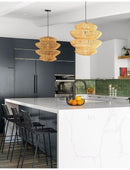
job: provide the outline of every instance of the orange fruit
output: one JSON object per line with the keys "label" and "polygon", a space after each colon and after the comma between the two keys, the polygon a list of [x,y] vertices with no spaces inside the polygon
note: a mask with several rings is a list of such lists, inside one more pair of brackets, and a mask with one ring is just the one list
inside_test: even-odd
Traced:
{"label": "orange fruit", "polygon": [[71,98],[69,101],[69,104],[72,104],[73,100]]}
{"label": "orange fruit", "polygon": [[76,96],[76,99],[77,101],[82,99],[81,98],[80,96]]}
{"label": "orange fruit", "polygon": [[84,104],[84,100],[81,99],[82,104]]}
{"label": "orange fruit", "polygon": [[72,105],[75,105],[73,106],[77,105],[77,101],[75,100],[73,100],[72,103]]}
{"label": "orange fruit", "polygon": [[82,100],[83,99],[77,101],[78,106],[79,105],[81,105],[85,102]]}

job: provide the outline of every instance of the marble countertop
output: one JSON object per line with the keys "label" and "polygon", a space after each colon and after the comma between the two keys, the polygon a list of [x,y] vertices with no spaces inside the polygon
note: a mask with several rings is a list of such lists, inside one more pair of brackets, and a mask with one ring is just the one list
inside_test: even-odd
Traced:
{"label": "marble countertop", "polygon": [[124,100],[108,98],[110,99],[104,100],[104,98],[96,98],[96,99],[91,97],[91,99],[87,98],[89,99],[85,100],[85,104],[81,106],[70,106],[66,103],[66,99],[64,98],[58,98],[52,97],[50,98],[15,98],[5,99],[5,102],[11,103],[13,104],[20,105],[33,108],[36,109],[44,110],[49,112],[58,113],[60,109],[61,110],[76,109],[92,109],[105,108],[118,107],[116,108],[123,107],[130,107],[128,100],[124,99]]}

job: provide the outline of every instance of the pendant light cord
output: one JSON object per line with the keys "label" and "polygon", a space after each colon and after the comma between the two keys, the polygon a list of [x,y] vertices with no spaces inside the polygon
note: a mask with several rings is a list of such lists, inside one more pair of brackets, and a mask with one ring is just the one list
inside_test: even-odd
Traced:
{"label": "pendant light cord", "polygon": [[51,10],[47,9],[45,9],[45,12],[47,12],[47,36],[49,36],[49,12],[51,12]]}
{"label": "pendant light cord", "polygon": [[85,0],[85,21],[87,24],[87,2]]}
{"label": "pendant light cord", "polygon": [[47,11],[47,36],[49,36],[49,11]]}

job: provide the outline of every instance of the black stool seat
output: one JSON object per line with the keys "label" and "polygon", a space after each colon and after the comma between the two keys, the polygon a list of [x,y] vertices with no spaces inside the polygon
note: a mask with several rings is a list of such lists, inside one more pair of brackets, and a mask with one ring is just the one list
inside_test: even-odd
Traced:
{"label": "black stool seat", "polygon": [[51,116],[47,117],[39,117],[40,120],[54,120],[55,118],[55,116]]}
{"label": "black stool seat", "polygon": [[33,122],[33,126],[42,126],[40,127],[44,126],[46,126],[41,124],[42,123],[37,122]]}
{"label": "black stool seat", "polygon": [[30,113],[30,116],[33,117],[39,117],[39,113]]}
{"label": "black stool seat", "polygon": [[14,116],[12,115],[8,115],[7,118],[14,118]]}
{"label": "black stool seat", "polygon": [[50,133],[56,133],[57,131],[55,129],[51,128],[44,128],[42,129],[35,129],[36,134],[37,133],[41,133],[45,132]]}
{"label": "black stool seat", "polygon": [[14,118],[8,118],[8,121],[13,122],[15,122]]}

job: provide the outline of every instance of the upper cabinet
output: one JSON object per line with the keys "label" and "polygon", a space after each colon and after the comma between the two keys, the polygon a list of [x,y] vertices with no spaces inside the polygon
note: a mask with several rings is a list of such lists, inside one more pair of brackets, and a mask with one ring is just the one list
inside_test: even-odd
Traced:
{"label": "upper cabinet", "polygon": [[61,44],[60,48],[58,50],[62,51],[61,52],[57,57],[57,61],[53,63],[55,63],[55,74],[75,74],[75,48],[71,46],[72,45],[68,42],[63,42],[59,41],[61,42],[57,42]]}
{"label": "upper cabinet", "polygon": [[13,39],[9,38],[2,38],[1,36],[0,41],[0,62],[1,60],[0,65],[1,67],[5,67],[8,68],[9,66],[9,68],[13,67]]}
{"label": "upper cabinet", "polygon": [[64,42],[60,41],[58,43],[62,44],[61,45],[59,49],[58,49],[61,53],[57,56],[57,60],[60,61],[69,61],[67,62],[71,61],[69,62],[74,61],[75,61],[75,51],[74,53],[75,49],[75,48],[71,46],[72,45],[68,42]]}

